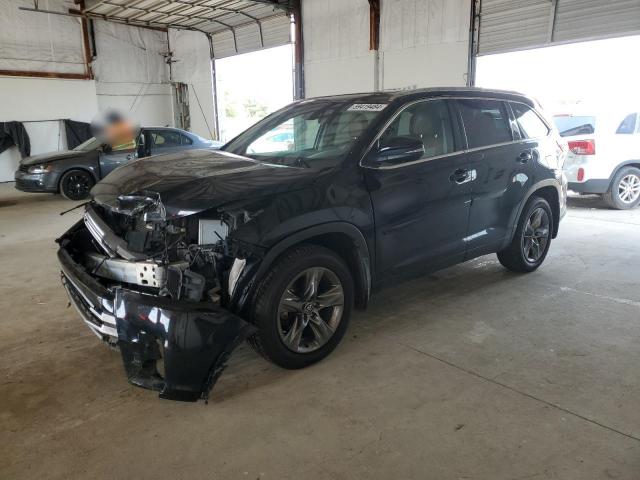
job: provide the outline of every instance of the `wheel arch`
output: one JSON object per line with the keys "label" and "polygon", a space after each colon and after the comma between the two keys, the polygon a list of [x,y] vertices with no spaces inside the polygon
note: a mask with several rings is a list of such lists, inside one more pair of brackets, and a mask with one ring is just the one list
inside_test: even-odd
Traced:
{"label": "wheel arch", "polygon": [[538,183],[531,187],[512,215],[511,222],[511,230],[509,235],[507,235],[503,244],[503,248],[510,244],[516,231],[517,223],[528,201],[534,196],[539,196],[545,199],[549,204],[552,210],[553,218],[553,233],[552,238],[556,238],[558,234],[561,213],[560,200],[561,196],[560,187],[555,180],[550,179]]}
{"label": "wheel arch", "polygon": [[323,246],[331,250],[343,259],[349,268],[354,278],[355,302],[356,307],[360,309],[366,308],[370,294],[372,282],[371,275],[371,268],[372,262],[368,245],[361,231],[355,225],[345,222],[329,222],[299,231],[278,242],[270,248],[262,259],[256,271],[251,277],[247,286],[237,301],[236,311],[242,311],[248,304],[247,300],[253,297],[258,286],[270,268],[279,257],[291,248],[303,244],[315,244]]}
{"label": "wheel arch", "polygon": [[630,160],[620,163],[613,171],[609,179],[609,183],[607,191],[610,191],[613,185],[613,182],[615,178],[622,169],[626,167],[634,167],[640,169],[640,159],[636,160]]}

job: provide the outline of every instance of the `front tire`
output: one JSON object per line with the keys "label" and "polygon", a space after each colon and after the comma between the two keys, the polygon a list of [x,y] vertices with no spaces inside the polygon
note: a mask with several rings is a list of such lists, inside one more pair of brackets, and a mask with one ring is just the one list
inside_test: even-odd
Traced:
{"label": "front tire", "polygon": [[603,196],[604,201],[613,209],[625,210],[633,208],[640,204],[640,169],[633,167],[624,167],[615,175],[610,188]]}
{"label": "front tire", "polygon": [[353,278],[345,262],[331,250],[317,245],[301,245],[287,252],[277,261],[258,287],[254,302],[253,317],[259,332],[248,340],[256,351],[275,364],[288,369],[299,369],[320,361],[332,352],[341,340],[347,328],[352,310],[354,295]]}
{"label": "front tire", "polygon": [[66,199],[76,201],[85,199],[89,197],[89,193],[95,182],[93,177],[88,171],[77,169],[67,171],[63,174],[60,180],[59,187],[60,192]]}
{"label": "front tire", "polygon": [[497,254],[500,263],[507,269],[522,273],[527,273],[536,270],[544,261],[548,252],[553,234],[553,213],[547,201],[540,197],[533,197],[528,202],[518,220],[518,224],[511,243],[507,248]]}

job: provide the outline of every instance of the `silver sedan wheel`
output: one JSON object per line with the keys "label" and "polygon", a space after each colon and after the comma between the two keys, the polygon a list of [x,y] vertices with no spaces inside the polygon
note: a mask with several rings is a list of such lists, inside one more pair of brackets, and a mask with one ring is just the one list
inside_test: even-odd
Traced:
{"label": "silver sedan wheel", "polygon": [[638,200],[640,196],[640,179],[637,175],[632,173],[627,175],[621,179],[618,185],[618,195],[621,201],[627,204],[631,204]]}
{"label": "silver sedan wheel", "polygon": [[342,318],[344,306],[344,293],[342,285],[336,274],[327,268],[319,267],[313,267],[303,271],[292,280],[285,290],[281,298],[278,309],[278,330],[282,341],[289,349],[297,353],[310,353],[324,346],[333,336]]}
{"label": "silver sedan wheel", "polygon": [[550,231],[550,219],[545,209],[538,207],[530,215],[524,228],[522,242],[522,247],[526,260],[531,263],[535,263],[541,258],[545,251],[549,241]]}

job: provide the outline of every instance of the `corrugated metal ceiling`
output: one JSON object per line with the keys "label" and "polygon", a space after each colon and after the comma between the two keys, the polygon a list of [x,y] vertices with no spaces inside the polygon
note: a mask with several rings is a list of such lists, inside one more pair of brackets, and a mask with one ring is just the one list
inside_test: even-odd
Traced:
{"label": "corrugated metal ceiling", "polygon": [[293,5],[293,0],[87,0],[84,13],[92,17],[142,26],[185,29],[202,31],[213,34],[231,30],[252,24],[260,26],[261,22],[275,18],[288,18],[290,12]]}

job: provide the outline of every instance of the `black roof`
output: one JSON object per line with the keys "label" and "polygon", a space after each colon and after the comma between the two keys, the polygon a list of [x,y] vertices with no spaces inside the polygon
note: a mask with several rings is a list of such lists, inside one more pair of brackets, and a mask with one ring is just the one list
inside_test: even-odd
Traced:
{"label": "black roof", "polygon": [[302,102],[321,99],[328,100],[334,100],[342,102],[383,103],[389,103],[398,99],[407,100],[432,97],[459,97],[496,98],[524,102],[534,107],[536,103],[529,97],[518,92],[493,89],[487,89],[472,87],[439,87],[435,88],[430,88],[407,90],[397,90],[377,92],[358,93],[319,97],[315,97],[307,100],[302,100]]}

